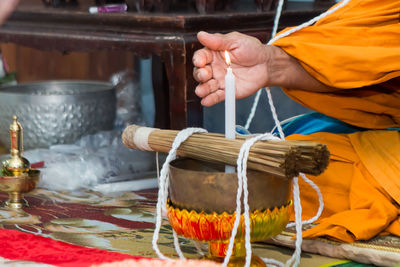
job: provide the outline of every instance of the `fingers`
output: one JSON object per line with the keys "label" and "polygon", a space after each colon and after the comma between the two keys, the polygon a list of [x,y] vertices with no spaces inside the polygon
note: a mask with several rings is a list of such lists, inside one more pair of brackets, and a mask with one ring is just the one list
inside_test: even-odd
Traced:
{"label": "fingers", "polygon": [[205,47],[195,52],[192,59],[194,66],[199,68],[203,67],[207,64],[211,63],[213,60],[213,55],[212,51],[220,51],[229,50],[235,39],[231,36],[235,34],[228,34],[224,35],[220,34],[210,34],[202,31],[197,34],[198,39]]}
{"label": "fingers", "polygon": [[201,104],[206,107],[210,107],[223,101],[224,101],[225,97],[225,91],[223,90],[218,89],[218,90],[211,94],[205,97],[201,100]]}
{"label": "fingers", "polygon": [[225,93],[223,89],[219,89],[221,88],[217,80],[213,79],[212,79],[207,82],[201,84],[197,86],[195,91],[196,95],[202,98],[201,104],[205,106],[211,106],[224,100],[225,97]]}
{"label": "fingers", "polygon": [[220,54],[225,50],[231,51],[233,49],[237,48],[237,42],[239,33],[235,32],[227,34],[211,34],[204,32],[199,32],[197,36],[201,44],[205,46],[205,47],[195,52],[193,56],[193,64],[195,67],[193,71],[193,78],[200,83],[195,90],[196,95],[202,98],[201,104],[205,106],[211,106],[224,100],[225,98],[225,92],[217,81],[223,79],[222,69],[221,64],[225,64],[223,56],[219,57]]}
{"label": "fingers", "polygon": [[212,53],[209,49],[205,48],[198,50],[194,53],[192,60],[195,67],[203,67],[207,64],[211,63],[213,59],[213,57]]}
{"label": "fingers", "polygon": [[19,1],[20,0],[1,0],[0,3],[0,24],[4,22],[9,15],[10,15],[17,5]]}
{"label": "fingers", "polygon": [[218,90],[213,93],[202,99],[201,104],[204,106],[209,107],[214,105],[218,103],[223,101],[225,98],[225,91],[221,90]]}
{"label": "fingers", "polygon": [[205,67],[201,68],[197,68],[195,67],[193,71],[193,76],[195,80],[201,83],[207,82],[208,80],[212,79],[213,75],[213,71],[210,65],[206,65]]}
{"label": "fingers", "polygon": [[235,37],[237,33],[221,34],[218,33],[212,34],[202,31],[200,31],[197,35],[197,37],[200,43],[211,50],[223,51],[224,50],[230,50],[232,49],[232,45],[235,41],[236,39]]}
{"label": "fingers", "polygon": [[220,87],[217,81],[218,80],[212,79],[205,83],[203,83],[197,86],[195,90],[196,95],[200,97],[201,98],[203,98],[210,94],[211,94],[219,89],[220,89]]}

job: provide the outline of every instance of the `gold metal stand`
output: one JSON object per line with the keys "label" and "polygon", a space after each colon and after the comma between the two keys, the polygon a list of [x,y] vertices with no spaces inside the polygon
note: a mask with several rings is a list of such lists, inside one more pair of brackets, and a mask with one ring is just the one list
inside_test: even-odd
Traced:
{"label": "gold metal stand", "polygon": [[15,115],[9,129],[11,146],[10,153],[11,157],[3,162],[3,166],[0,172],[0,191],[9,193],[9,198],[5,203],[5,207],[16,209],[20,209],[28,205],[27,201],[24,199],[23,195],[33,190],[38,184],[40,176],[40,170],[31,169],[29,161],[23,157],[23,129],[16,116]]}
{"label": "gold metal stand", "polygon": [[28,206],[28,202],[24,198],[24,194],[29,192],[36,188],[39,181],[40,175],[40,171],[31,169],[26,173],[22,175],[16,176],[6,176],[0,177],[0,191],[8,193],[9,197],[4,206],[9,208],[18,209]]}

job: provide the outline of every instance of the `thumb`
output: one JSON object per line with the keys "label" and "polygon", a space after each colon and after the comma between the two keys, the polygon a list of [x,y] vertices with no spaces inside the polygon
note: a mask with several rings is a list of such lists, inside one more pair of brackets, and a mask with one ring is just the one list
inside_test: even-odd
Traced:
{"label": "thumb", "polygon": [[219,51],[224,50],[230,50],[230,48],[234,40],[234,39],[230,38],[229,35],[225,35],[217,33],[213,34],[208,33],[203,31],[200,31],[197,35],[197,37],[201,44],[210,49],[211,50],[215,50]]}

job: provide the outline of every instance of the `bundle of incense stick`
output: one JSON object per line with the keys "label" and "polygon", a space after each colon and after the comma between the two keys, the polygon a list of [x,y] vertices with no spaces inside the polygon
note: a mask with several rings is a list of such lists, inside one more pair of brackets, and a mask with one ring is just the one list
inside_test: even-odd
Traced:
{"label": "bundle of incense stick", "polygon": [[[313,142],[272,140],[266,141],[258,141],[251,147],[248,158],[247,167],[251,169],[265,172],[278,177],[291,178],[296,176],[301,172],[313,175],[319,175],[325,170],[328,164],[330,153],[325,145]],[[180,156],[211,162],[236,166],[237,158],[241,147],[245,140],[242,136],[236,139],[226,139],[223,134],[209,133],[195,133],[179,146],[177,153]],[[126,127],[122,135],[122,139],[127,148],[168,153],[172,146],[174,140],[179,131],[175,130],[162,130],[134,125]]]}

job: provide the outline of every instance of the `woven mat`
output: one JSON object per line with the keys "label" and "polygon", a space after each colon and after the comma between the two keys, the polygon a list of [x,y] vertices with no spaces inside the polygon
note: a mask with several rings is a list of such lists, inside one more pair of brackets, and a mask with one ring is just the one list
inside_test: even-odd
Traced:
{"label": "woven mat", "polygon": [[[0,208],[0,227],[4,229],[12,229],[44,236],[76,245],[148,257],[156,257],[151,245],[155,219],[156,190],[147,190],[136,192],[126,192],[109,194],[105,195],[98,192],[88,190],[76,191],[50,191],[42,189],[37,189],[31,193],[27,194],[26,198],[30,206],[19,211]],[[393,266],[393,263],[400,262],[400,239],[396,237],[381,237],[368,242],[350,245],[336,243],[324,240],[304,240],[302,257],[300,266],[312,267],[317,266],[338,266],[344,262],[340,259],[348,259],[366,263],[373,263],[379,265]],[[294,235],[289,230],[269,241],[269,244],[263,243],[253,244],[253,252],[259,256],[285,261],[290,258],[293,252],[290,248],[294,241],[290,238]],[[162,227],[160,236],[159,245],[161,251],[168,256],[176,257],[174,249],[171,228],[166,220]],[[201,258],[192,241],[180,237],[183,252],[189,258]],[[8,195],[0,193],[0,201],[6,200]],[[206,243],[202,248],[205,253],[207,249]]]}
{"label": "woven mat", "polygon": [[[302,247],[302,251],[326,256],[336,258],[347,259],[355,262],[380,266],[393,266],[400,263],[400,238],[395,236],[387,235],[389,236],[379,236],[367,241],[358,241],[350,244],[338,242],[323,238],[309,239],[303,239]],[[293,248],[295,247],[295,241],[294,239],[295,231],[294,227],[286,230],[279,235],[267,241],[267,243],[277,245]]]}

